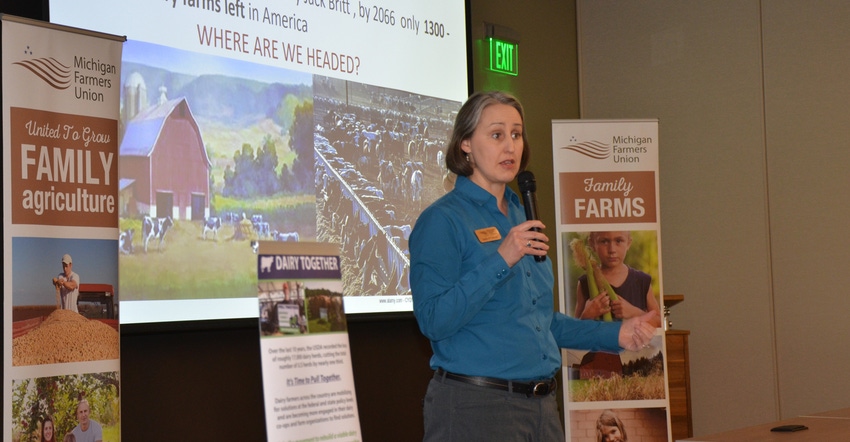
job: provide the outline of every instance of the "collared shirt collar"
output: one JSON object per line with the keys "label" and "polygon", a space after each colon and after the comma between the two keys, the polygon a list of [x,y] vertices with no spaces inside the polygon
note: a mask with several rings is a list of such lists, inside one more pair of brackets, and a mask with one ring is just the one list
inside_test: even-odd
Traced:
{"label": "collared shirt collar", "polygon": [[[488,203],[492,203],[495,204],[495,197],[491,194],[476,184],[466,176],[458,176],[455,183],[455,189],[459,192],[464,195],[477,204],[482,206]],[[506,186],[504,197],[512,205],[519,205],[519,197],[510,187]]]}

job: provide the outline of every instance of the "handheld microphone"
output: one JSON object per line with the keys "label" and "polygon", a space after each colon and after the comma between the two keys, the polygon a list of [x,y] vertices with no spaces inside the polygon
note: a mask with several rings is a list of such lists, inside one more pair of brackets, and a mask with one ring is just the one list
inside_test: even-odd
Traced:
{"label": "handheld microphone", "polygon": [[[527,220],[538,220],[536,198],[535,194],[536,190],[536,181],[532,172],[527,170],[519,173],[517,177],[518,186],[521,194]],[[546,256],[541,256],[535,255],[534,258],[536,262],[542,262],[546,260]],[[537,227],[530,229],[539,232],[542,230]]]}

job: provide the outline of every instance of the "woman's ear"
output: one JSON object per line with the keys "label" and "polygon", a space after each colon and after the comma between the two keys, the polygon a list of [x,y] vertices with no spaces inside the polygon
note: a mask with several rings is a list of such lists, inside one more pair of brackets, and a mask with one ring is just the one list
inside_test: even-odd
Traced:
{"label": "woman's ear", "polygon": [[463,140],[461,143],[461,149],[464,153],[469,154],[471,151],[470,142],[467,138],[467,140]]}

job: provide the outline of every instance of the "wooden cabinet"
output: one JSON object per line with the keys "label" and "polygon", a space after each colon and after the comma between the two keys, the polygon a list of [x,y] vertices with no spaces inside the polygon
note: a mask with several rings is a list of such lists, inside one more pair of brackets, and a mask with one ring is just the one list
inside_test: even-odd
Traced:
{"label": "wooden cabinet", "polygon": [[691,412],[688,339],[690,331],[671,329],[666,331],[667,360],[670,412],[672,431],[672,440],[678,440],[693,437],[693,429]]}

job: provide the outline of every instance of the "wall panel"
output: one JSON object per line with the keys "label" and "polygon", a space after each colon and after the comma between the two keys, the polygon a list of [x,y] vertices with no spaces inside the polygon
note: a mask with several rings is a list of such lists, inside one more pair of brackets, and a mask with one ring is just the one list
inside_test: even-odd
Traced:
{"label": "wall panel", "polygon": [[690,330],[692,404],[695,435],[774,420],[778,417],[772,307],[768,186],[766,172],[759,2],[601,1],[578,1],[580,103],[582,118],[658,118],[660,122],[661,241],[664,288],[667,293],[685,293],[685,301],[673,309],[675,327]]}

